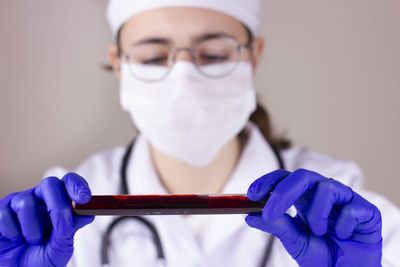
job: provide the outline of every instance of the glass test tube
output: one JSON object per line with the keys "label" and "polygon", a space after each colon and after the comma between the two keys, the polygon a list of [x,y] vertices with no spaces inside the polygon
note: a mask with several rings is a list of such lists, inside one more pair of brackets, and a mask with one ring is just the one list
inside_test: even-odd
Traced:
{"label": "glass test tube", "polygon": [[227,195],[223,194],[217,195],[201,195],[189,194],[187,195],[98,195],[92,196],[91,200],[86,204],[82,204],[72,203],[72,209],[75,215],[114,215],[125,216],[148,215],[169,215],[192,214],[238,214],[261,213],[267,200],[257,201],[250,201],[246,195]]}

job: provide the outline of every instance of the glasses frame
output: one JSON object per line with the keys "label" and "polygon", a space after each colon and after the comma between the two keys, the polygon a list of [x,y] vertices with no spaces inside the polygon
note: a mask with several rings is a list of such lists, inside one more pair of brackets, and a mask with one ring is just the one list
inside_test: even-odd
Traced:
{"label": "glasses frame", "polygon": [[[137,79],[146,82],[153,83],[158,82],[166,78],[174,67],[178,53],[182,51],[187,51],[190,55],[191,61],[195,66],[198,72],[207,77],[216,79],[228,76],[235,70],[241,58],[242,51],[246,49],[250,49],[250,57],[252,60],[253,54],[253,40],[251,39],[245,44],[241,44],[235,39],[229,36],[222,35],[220,36],[214,37],[201,40],[190,47],[177,47],[171,44],[165,43],[164,45],[169,48],[169,54],[168,61],[167,65],[168,69],[165,74],[161,77],[157,79],[146,79],[137,75],[130,69],[130,73]],[[235,47],[237,55],[237,59],[233,62],[234,64],[231,69],[227,72],[220,75],[210,75],[201,70],[201,67],[197,63],[195,54],[196,50],[203,42],[208,41],[215,39],[225,39],[235,43]],[[120,61],[129,61],[129,53],[120,55],[118,51],[118,57]],[[140,42],[128,48],[130,50],[134,49],[137,46],[144,44]]]}

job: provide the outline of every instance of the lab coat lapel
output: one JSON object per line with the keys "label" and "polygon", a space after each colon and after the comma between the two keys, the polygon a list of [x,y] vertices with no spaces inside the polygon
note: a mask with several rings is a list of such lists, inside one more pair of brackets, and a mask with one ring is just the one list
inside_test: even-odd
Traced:
{"label": "lab coat lapel", "polygon": [[[141,134],[139,134],[136,139],[135,145],[128,166],[127,172],[128,176],[127,181],[130,194],[168,194],[168,192],[163,185],[160,180],[152,161],[148,140]],[[154,223],[160,235],[166,255],[173,255],[175,251],[167,251],[176,249],[176,247],[181,247],[182,253],[194,260],[201,261],[203,257],[199,246],[185,221],[182,216],[172,215],[174,216],[146,216],[147,219]]]}
{"label": "lab coat lapel", "polygon": [[[233,172],[231,177],[223,189],[221,193],[226,194],[246,194],[248,188],[252,182],[263,175],[275,170],[279,168],[279,163],[274,152],[269,144],[265,139],[261,132],[253,122],[249,121],[246,126],[246,130],[249,134],[248,140],[243,150],[236,168]],[[238,230],[246,224],[244,219],[246,215],[217,215],[211,217],[210,227],[206,233],[204,245],[205,252],[210,252],[214,249],[225,239],[235,231]]]}
{"label": "lab coat lapel", "polygon": [[127,182],[130,194],[166,194],[168,193],[162,184],[159,178],[155,168],[153,164],[149,147],[147,139],[143,135],[139,133],[136,139],[128,167],[127,174]]}

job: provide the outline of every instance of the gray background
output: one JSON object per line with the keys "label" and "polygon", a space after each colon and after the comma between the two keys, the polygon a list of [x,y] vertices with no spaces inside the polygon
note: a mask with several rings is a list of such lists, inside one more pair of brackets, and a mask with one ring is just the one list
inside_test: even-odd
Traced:
{"label": "gray background", "polygon": [[[294,1],[271,0],[263,2],[261,35],[267,39],[266,51],[256,82],[258,92],[271,114],[278,131],[285,133],[298,145],[304,145],[321,152],[353,160],[360,164],[365,174],[367,188],[383,194],[399,205],[400,196],[397,192],[400,184],[397,173],[400,129],[399,121],[400,75],[400,15],[400,2],[396,0]],[[118,83],[114,74],[102,71],[101,64],[107,63],[106,48],[111,41],[109,28],[104,17],[106,2],[102,0],[68,1],[37,0],[33,1],[13,0],[0,0],[0,148],[0,195],[34,186],[47,168],[58,164],[72,169],[92,153],[117,145],[126,145],[135,133],[128,115],[120,110],[118,96]]]}

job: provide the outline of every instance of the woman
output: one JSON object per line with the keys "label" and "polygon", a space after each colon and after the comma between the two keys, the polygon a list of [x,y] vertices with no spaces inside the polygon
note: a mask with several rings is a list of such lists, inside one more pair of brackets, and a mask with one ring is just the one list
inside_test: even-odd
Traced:
{"label": "woman", "polygon": [[[211,1],[189,0],[140,1],[112,0],[109,5],[107,13],[115,42],[108,50],[111,65],[120,80],[121,106],[130,113],[139,133],[132,148],[128,150],[119,147],[92,156],[71,173],[61,168],[49,170],[45,178],[34,188],[10,195],[1,200],[0,213],[0,266],[97,266],[108,262],[114,266],[154,266],[158,256],[149,229],[137,220],[122,220],[114,231],[109,231],[114,218],[83,216],[72,215],[69,200],[86,204],[93,194],[180,194],[247,193],[251,200],[263,200],[272,191],[262,214],[214,216],[156,216],[147,218],[159,233],[165,256],[164,262],[168,266],[312,266],[381,266],[396,266],[395,254],[400,244],[400,211],[384,198],[364,190],[360,185],[361,173],[357,165],[300,148],[287,148],[287,142],[274,137],[261,106],[257,105],[252,80],[263,50],[263,40],[255,36],[258,25],[258,0],[227,0]],[[121,186],[120,169],[123,161],[126,184]],[[380,210],[383,217],[383,229]]]}

